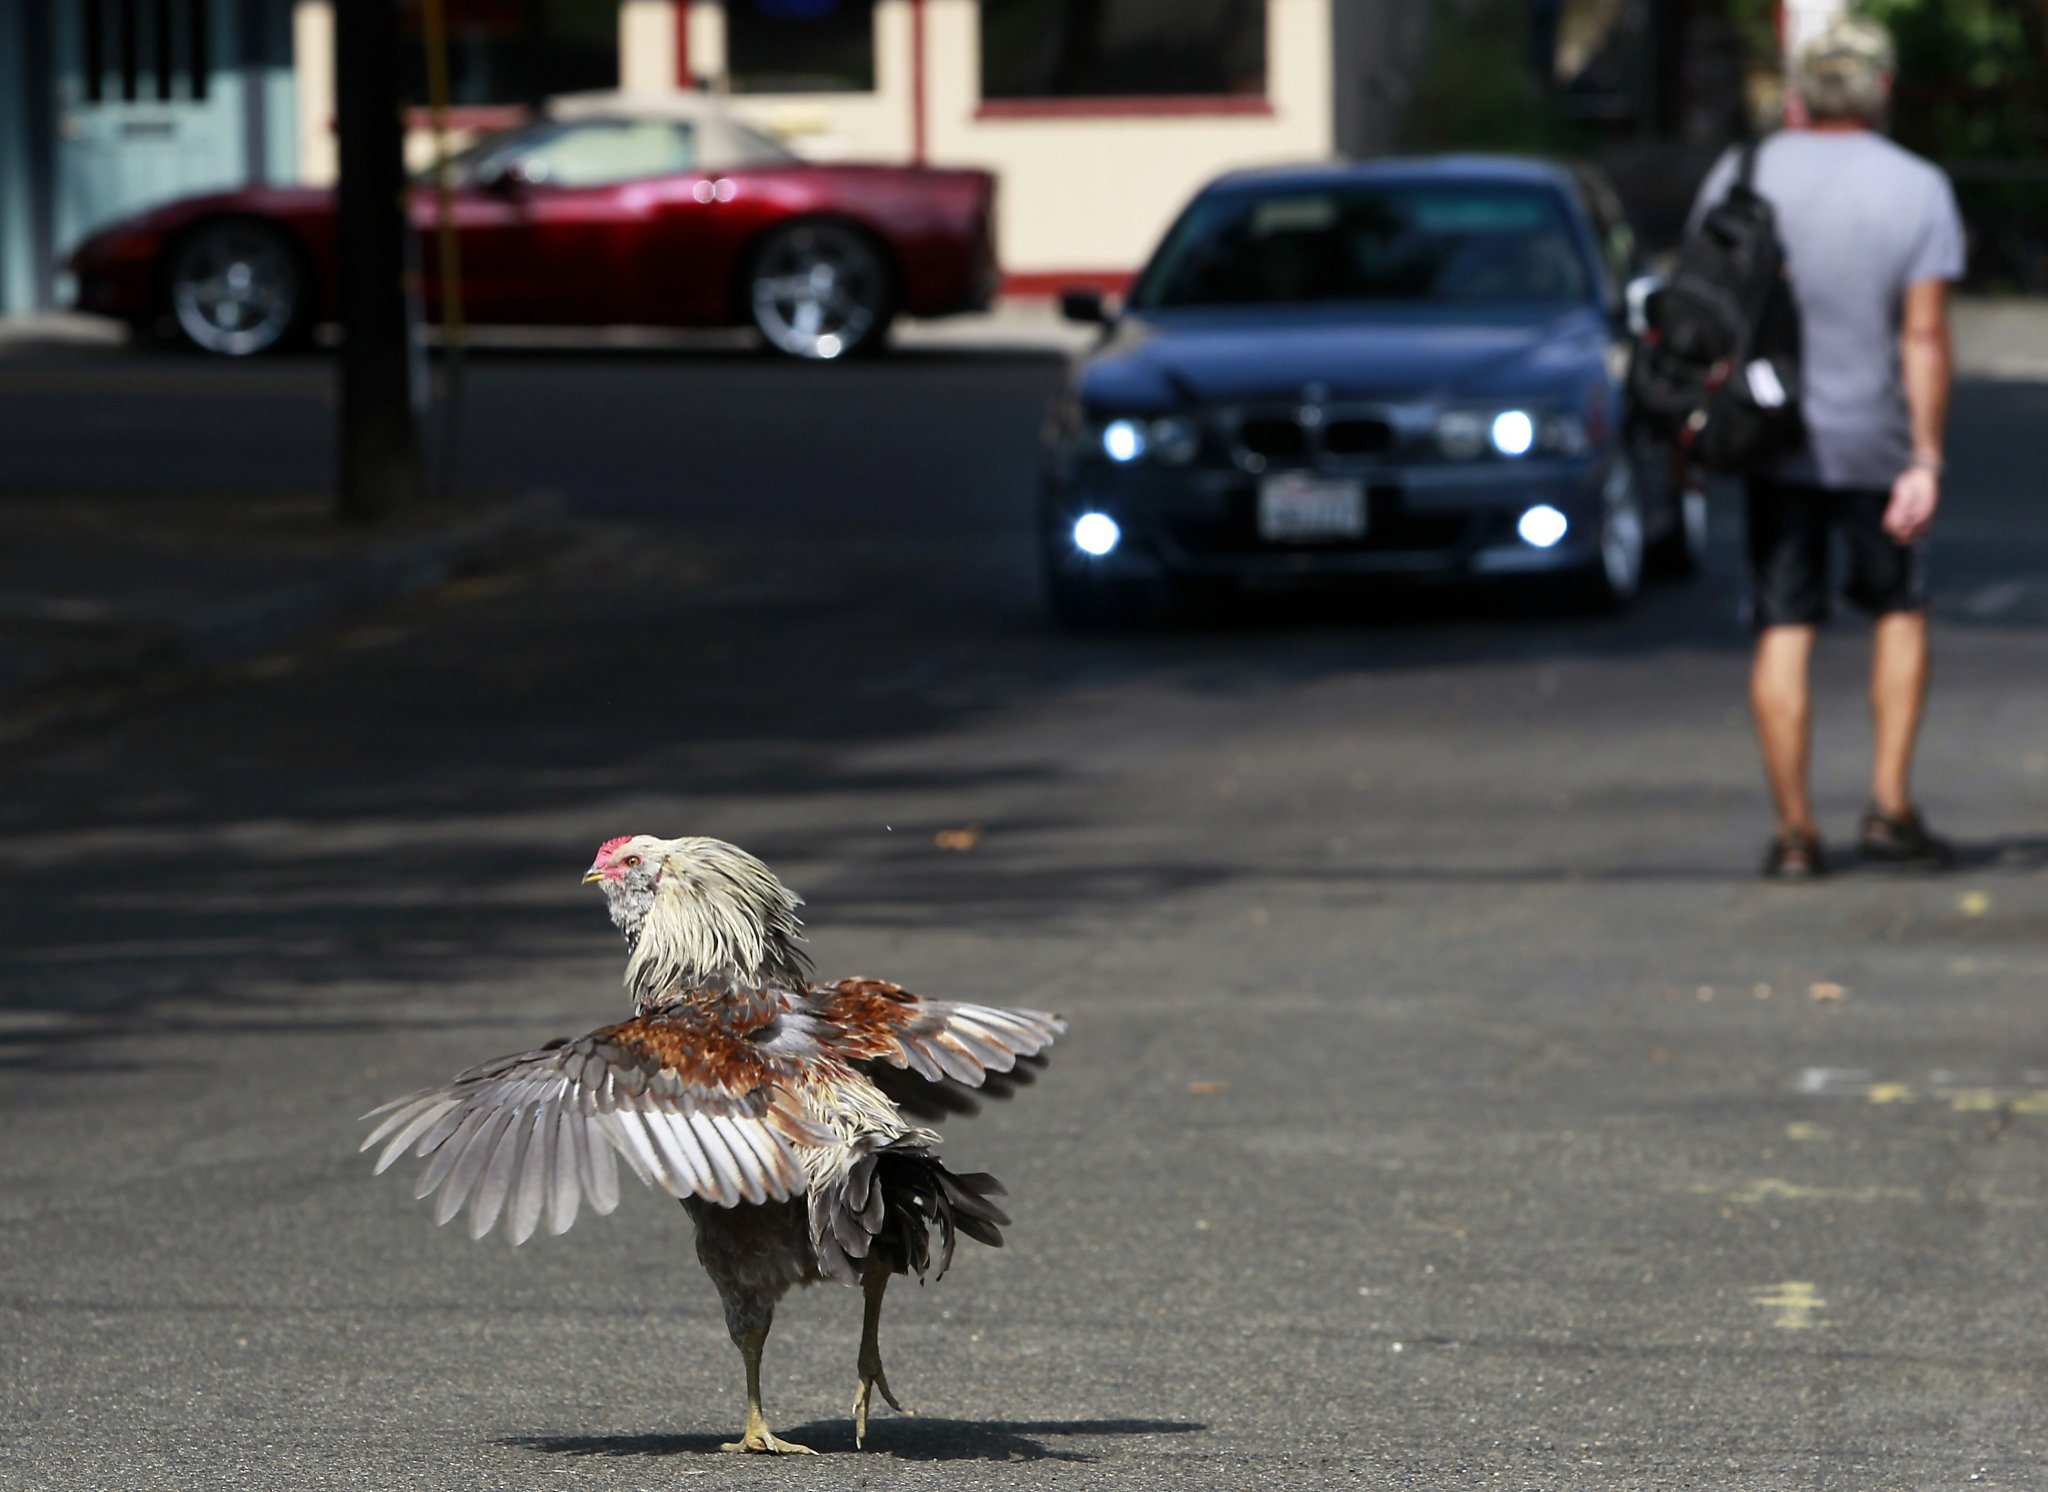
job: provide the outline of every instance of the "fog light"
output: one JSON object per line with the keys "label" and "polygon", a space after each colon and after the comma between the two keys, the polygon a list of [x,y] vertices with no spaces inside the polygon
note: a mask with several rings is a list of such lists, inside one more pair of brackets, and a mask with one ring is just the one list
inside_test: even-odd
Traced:
{"label": "fog light", "polygon": [[1536,548],[1548,549],[1560,542],[1568,530],[1568,521],[1563,513],[1550,505],[1539,505],[1524,511],[1517,524],[1517,532],[1525,542]]}
{"label": "fog light", "polygon": [[1491,425],[1491,440],[1496,450],[1505,456],[1516,457],[1526,454],[1534,445],[1535,426],[1530,414],[1520,410],[1506,410],[1497,415]]}
{"label": "fog light", "polygon": [[1120,528],[1114,519],[1100,512],[1090,512],[1080,516],[1074,523],[1072,536],[1075,546],[1086,554],[1097,557],[1105,556],[1116,548],[1121,538]]}

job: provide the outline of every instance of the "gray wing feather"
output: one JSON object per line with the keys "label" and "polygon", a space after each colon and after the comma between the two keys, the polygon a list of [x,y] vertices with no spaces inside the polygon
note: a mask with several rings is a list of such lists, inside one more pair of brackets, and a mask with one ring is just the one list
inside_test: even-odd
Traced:
{"label": "gray wing feather", "polygon": [[730,1118],[715,1115],[710,1121],[724,1147],[730,1152],[742,1194],[748,1202],[757,1204],[765,1201],[774,1178],[764,1172],[756,1155],[741,1133],[741,1126]]}
{"label": "gray wing feather", "polygon": [[[594,1210],[601,1215],[608,1215],[617,1209],[620,1198],[617,1167],[617,1153],[602,1131],[593,1126],[584,1129],[582,1140],[583,1162],[582,1174],[587,1195]],[[557,1231],[564,1229],[569,1225],[565,1220]]]}
{"label": "gray wing feather", "polygon": [[434,1151],[417,1184],[414,1195],[416,1199],[423,1199],[440,1187],[465,1153],[468,1146],[491,1112],[482,1108],[472,1108],[467,1111],[449,1137]]}
{"label": "gray wing feather", "polygon": [[[891,1047],[876,1053],[871,1046],[855,1063],[906,1116],[928,1120],[978,1113],[983,1098],[1005,1098],[1033,1080],[1045,1061],[1044,1053],[1067,1028],[1064,1020],[1047,1012],[918,999],[896,992],[909,1006],[900,1020],[856,1028],[855,1035],[865,1041],[880,1033],[891,1038]],[[822,1007],[829,1012],[839,987],[819,987]]]}
{"label": "gray wing feather", "polygon": [[[373,1174],[381,1174],[390,1167],[413,1141],[421,1137],[439,1121],[459,1106],[451,1099],[436,1099],[423,1102],[416,1114],[390,1137],[375,1166]],[[377,1142],[382,1130],[365,1141],[365,1148]]]}
{"label": "gray wing feather", "polygon": [[553,1120],[557,1109],[553,1103],[544,1101],[536,1106],[532,1123],[525,1134],[525,1162],[518,1175],[506,1223],[509,1240],[515,1246],[530,1238],[538,1226],[551,1185],[554,1156]]}
{"label": "gray wing feather", "polygon": [[[584,1132],[572,1118],[565,1101],[552,1109],[553,1133],[549,1140],[554,1156],[548,1199],[549,1232],[558,1236],[572,1226],[577,1216],[584,1187],[579,1173],[587,1163],[588,1150],[583,1138]],[[597,1192],[593,1186],[591,1193],[594,1206],[601,1212],[607,1210],[598,1205]],[[604,1153],[610,1157],[609,1145],[603,1145]]]}
{"label": "gray wing feather", "polygon": [[452,1218],[467,1199],[483,1171],[498,1137],[512,1116],[506,1109],[480,1107],[477,1111],[483,1121],[465,1143],[461,1145],[458,1159],[439,1189],[435,1205],[435,1222],[443,1225]]}
{"label": "gray wing feather", "polygon": [[785,1199],[804,1190],[805,1179],[790,1137],[768,1123],[797,1124],[793,1113],[763,1116],[762,1102],[775,1102],[772,1090],[732,1091],[711,1080],[696,1084],[647,1057],[611,1031],[473,1067],[442,1088],[405,1096],[366,1115],[376,1122],[362,1149],[381,1146],[375,1169],[382,1173],[409,1149],[425,1161],[414,1194],[432,1200],[435,1221],[444,1224],[468,1206],[470,1236],[480,1238],[502,1220],[514,1245],[532,1236],[544,1216],[552,1233],[567,1231],[586,1201],[600,1215],[619,1205],[617,1162],[621,1157],[640,1180],[678,1197],[699,1196],[725,1206]]}
{"label": "gray wing feather", "polygon": [[477,1184],[470,1210],[470,1230],[472,1239],[480,1238],[494,1226],[512,1192],[526,1136],[531,1124],[525,1110],[515,1110],[508,1119]]}

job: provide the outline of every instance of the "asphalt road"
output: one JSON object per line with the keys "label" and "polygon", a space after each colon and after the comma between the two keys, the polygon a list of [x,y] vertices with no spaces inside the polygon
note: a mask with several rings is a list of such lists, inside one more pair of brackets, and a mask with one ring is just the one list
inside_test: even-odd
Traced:
{"label": "asphalt road", "polygon": [[[737,358],[499,359],[479,368],[468,438],[481,480],[560,486],[604,522],[551,568],[462,586],[324,643],[88,726],[0,747],[0,1486],[46,1489],[592,1486],[1822,1488],[2047,1487],[2048,1049],[2038,1010],[2048,968],[2048,520],[2030,477],[2048,386],[1971,385],[1960,400],[1952,509],[1938,555],[1940,680],[1924,756],[1926,806],[1967,848],[1958,874],[1771,888],[1749,878],[1767,826],[1740,702],[1745,663],[1726,538],[1709,577],[1608,622],[1477,607],[1281,608],[1108,639],[1060,638],[1041,623],[1026,545],[1031,438],[1050,363],[934,356],[817,373]],[[821,967],[890,976],[924,993],[1058,1008],[1074,1026],[1039,1086],[947,1134],[952,1159],[1006,1179],[1017,1221],[1004,1252],[970,1249],[943,1284],[892,1292],[883,1335],[892,1383],[919,1417],[884,1415],[858,1458],[849,1428],[858,1300],[832,1287],[787,1302],[768,1346],[768,1409],[778,1431],[831,1453],[816,1462],[741,1461],[712,1453],[739,1425],[740,1371],[674,1205],[650,1194],[516,1251],[437,1230],[400,1175],[371,1179],[356,1114],[480,1059],[617,1018],[621,951],[580,871],[599,839],[635,830],[725,835],[763,854],[806,894]],[[257,373],[76,357],[0,368],[0,492],[317,479],[326,416],[317,364]],[[1867,762],[1855,627],[1824,646],[1817,769],[1826,824],[1847,835]]]}

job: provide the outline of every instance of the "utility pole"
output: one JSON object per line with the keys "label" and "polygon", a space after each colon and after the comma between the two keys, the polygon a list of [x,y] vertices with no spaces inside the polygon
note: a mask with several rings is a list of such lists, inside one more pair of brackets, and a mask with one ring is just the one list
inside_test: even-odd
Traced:
{"label": "utility pole", "polygon": [[373,522],[414,508],[422,489],[419,429],[415,413],[407,283],[410,225],[406,212],[400,16],[398,0],[343,0],[333,7],[339,159],[338,215],[339,307],[343,338],[340,361],[340,517],[349,522]]}

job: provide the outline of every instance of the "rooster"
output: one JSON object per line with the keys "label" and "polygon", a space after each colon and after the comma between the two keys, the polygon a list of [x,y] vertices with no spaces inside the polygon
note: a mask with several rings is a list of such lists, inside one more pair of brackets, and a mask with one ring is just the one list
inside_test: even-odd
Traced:
{"label": "rooster", "polygon": [[725,1451],[810,1453],[770,1432],[761,1404],[760,1365],[776,1304],[790,1288],[828,1280],[863,1289],[865,1302],[853,1411],[857,1447],[864,1442],[872,1393],[904,1413],[888,1384],[878,1344],[880,1312],[890,1275],[929,1271],[933,1230],[940,1236],[937,1279],[951,1263],[958,1234],[997,1247],[1008,1218],[991,1199],[1004,1191],[992,1175],[949,1172],[937,1155],[938,1135],[912,1121],[977,1113],[979,1096],[1004,1097],[1032,1079],[1065,1022],[1043,1012],[924,1000],[885,980],[812,981],[795,895],[758,859],[722,840],[639,836],[607,840],[583,879],[600,886],[630,949],[625,978],[634,1000],[634,1019],[471,1068],[444,1086],[403,1097],[364,1116],[379,1121],[361,1149],[382,1145],[378,1174],[409,1150],[426,1161],[414,1195],[433,1198],[437,1224],[468,1207],[470,1236],[481,1239],[502,1217],[513,1244],[530,1238],[544,1218],[557,1235],[573,1224],[584,1201],[603,1215],[619,1203],[617,1159],[642,1181],[679,1198],[695,1225],[697,1256],[715,1284],[747,1377],[745,1430]]}

